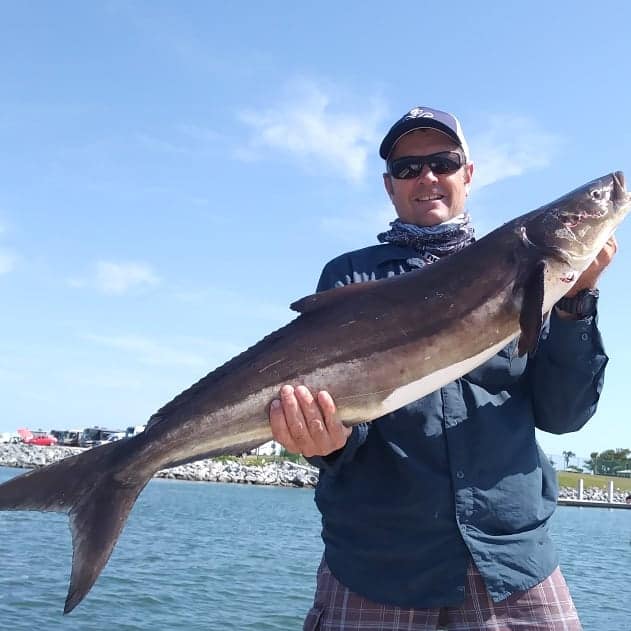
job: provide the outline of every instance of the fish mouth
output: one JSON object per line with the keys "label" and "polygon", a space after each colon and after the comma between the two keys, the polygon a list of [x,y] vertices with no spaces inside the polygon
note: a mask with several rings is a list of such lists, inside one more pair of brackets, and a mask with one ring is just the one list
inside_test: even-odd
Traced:
{"label": "fish mouth", "polygon": [[625,185],[625,177],[623,171],[617,171],[612,173],[613,183],[613,197],[612,195],[614,201],[624,201],[627,197],[627,193]]}

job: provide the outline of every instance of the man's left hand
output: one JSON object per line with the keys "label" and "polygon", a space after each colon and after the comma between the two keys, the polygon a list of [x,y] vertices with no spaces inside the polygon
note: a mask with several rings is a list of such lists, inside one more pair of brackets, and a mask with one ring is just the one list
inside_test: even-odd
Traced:
{"label": "man's left hand", "polygon": [[588,268],[584,271],[568,293],[567,292],[566,297],[573,297],[579,292],[584,289],[592,289],[596,287],[598,279],[607,266],[611,263],[618,249],[616,238],[613,234]]}

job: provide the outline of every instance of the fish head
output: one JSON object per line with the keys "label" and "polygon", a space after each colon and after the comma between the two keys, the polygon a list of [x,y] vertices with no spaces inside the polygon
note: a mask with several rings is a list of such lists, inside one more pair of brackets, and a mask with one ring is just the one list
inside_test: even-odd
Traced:
{"label": "fish head", "polygon": [[631,195],[626,191],[624,175],[621,171],[616,171],[587,183],[556,200],[526,215],[520,227],[522,239],[526,244],[536,247],[569,265],[573,270],[582,271],[589,265],[604,246],[631,208]]}

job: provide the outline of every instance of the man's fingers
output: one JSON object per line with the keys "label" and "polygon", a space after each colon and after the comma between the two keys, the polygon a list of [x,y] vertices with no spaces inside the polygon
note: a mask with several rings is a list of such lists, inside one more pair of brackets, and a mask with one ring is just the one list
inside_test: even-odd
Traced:
{"label": "man's fingers", "polygon": [[280,394],[282,406],[285,416],[289,432],[295,444],[299,446],[299,451],[305,455],[309,455],[312,451],[313,443],[311,436],[310,429],[307,424],[301,405],[292,386],[286,385],[281,388]]}
{"label": "man's fingers", "polygon": [[336,411],[336,407],[332,398],[330,394],[326,391],[319,391],[317,397],[318,403],[323,414],[325,419],[334,417]]}
{"label": "man's fingers", "polygon": [[612,261],[617,251],[618,247],[617,241],[614,235],[612,235],[589,266],[583,272],[567,295],[571,297],[575,295],[583,289],[590,289],[595,288],[601,275]]}
{"label": "man's fingers", "polygon": [[270,408],[270,421],[274,438],[289,451],[302,454],[308,457],[315,455],[326,455],[343,447],[348,439],[352,429],[345,427],[335,418],[336,408],[332,398],[328,392],[320,391],[316,398],[306,386],[293,387],[285,384],[280,391],[280,400],[273,402]]}
{"label": "man's fingers", "polygon": [[295,390],[296,397],[301,408],[306,427],[310,437],[310,443],[305,442],[303,446],[303,454],[306,456],[321,455],[325,455],[336,449],[333,445],[318,402],[313,396],[310,390],[304,386],[298,386]]}
{"label": "man's fingers", "polygon": [[298,386],[295,390],[296,397],[300,406],[308,430],[315,442],[321,441],[326,430],[323,420],[323,415],[317,402],[308,388],[304,386]]}
{"label": "man's fingers", "polygon": [[606,266],[610,263],[616,253],[618,249],[618,244],[616,239],[614,235],[612,235],[607,242],[597,257],[597,260]]}
{"label": "man's fingers", "polygon": [[331,442],[334,449],[338,449],[345,445],[352,430],[346,427],[335,417],[336,407],[330,394],[326,391],[320,391],[318,394],[318,402],[324,418]]}
{"label": "man's fingers", "polygon": [[300,449],[291,436],[287,424],[280,400],[275,399],[270,406],[270,421],[273,438],[291,453],[300,453]]}

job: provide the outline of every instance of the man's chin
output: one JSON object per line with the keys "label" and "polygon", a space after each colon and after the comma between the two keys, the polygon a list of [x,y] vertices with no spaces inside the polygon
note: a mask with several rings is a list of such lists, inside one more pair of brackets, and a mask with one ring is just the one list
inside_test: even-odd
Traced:
{"label": "man's chin", "polygon": [[425,209],[415,209],[412,223],[417,225],[427,227],[436,225],[445,222],[452,218],[452,214],[449,208],[443,205],[435,205]]}

